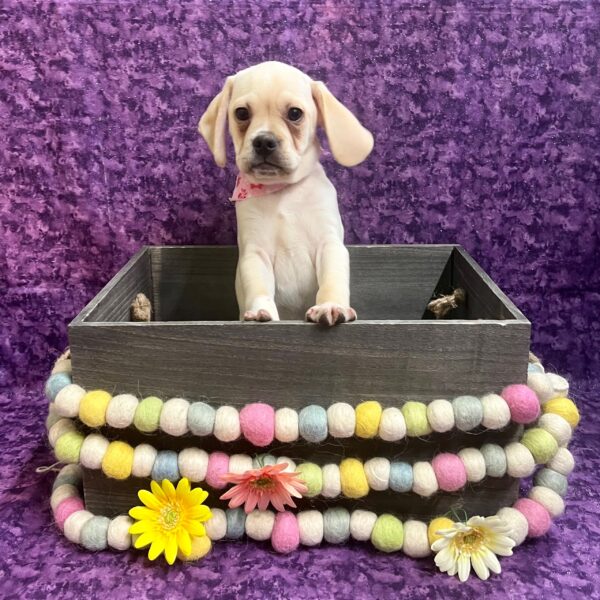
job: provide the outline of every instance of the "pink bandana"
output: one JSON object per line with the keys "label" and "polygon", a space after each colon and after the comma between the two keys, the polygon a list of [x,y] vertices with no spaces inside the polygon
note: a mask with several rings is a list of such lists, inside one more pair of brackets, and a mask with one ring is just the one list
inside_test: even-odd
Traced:
{"label": "pink bandana", "polygon": [[241,201],[248,198],[268,195],[281,190],[288,186],[290,184],[261,184],[251,183],[243,174],[239,173],[236,179],[236,184],[232,195],[230,199],[232,202]]}

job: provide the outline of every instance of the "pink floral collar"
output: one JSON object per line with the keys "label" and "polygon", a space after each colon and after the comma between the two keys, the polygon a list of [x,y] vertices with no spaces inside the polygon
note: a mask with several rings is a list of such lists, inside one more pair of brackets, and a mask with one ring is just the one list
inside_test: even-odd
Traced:
{"label": "pink floral collar", "polygon": [[241,201],[253,197],[258,197],[271,194],[281,190],[288,186],[289,184],[258,184],[250,182],[241,172],[237,176],[234,190],[230,199],[232,202]]}

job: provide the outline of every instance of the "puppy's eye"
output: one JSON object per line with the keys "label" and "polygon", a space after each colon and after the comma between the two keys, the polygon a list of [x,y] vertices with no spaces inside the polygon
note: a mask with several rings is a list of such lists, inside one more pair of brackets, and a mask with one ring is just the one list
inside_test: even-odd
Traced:
{"label": "puppy's eye", "polygon": [[239,107],[234,111],[235,116],[238,121],[246,121],[250,118],[250,114],[247,108],[243,107]]}
{"label": "puppy's eye", "polygon": [[287,116],[289,120],[293,122],[297,122],[301,119],[303,115],[303,111],[299,108],[295,107],[293,107],[288,110]]}

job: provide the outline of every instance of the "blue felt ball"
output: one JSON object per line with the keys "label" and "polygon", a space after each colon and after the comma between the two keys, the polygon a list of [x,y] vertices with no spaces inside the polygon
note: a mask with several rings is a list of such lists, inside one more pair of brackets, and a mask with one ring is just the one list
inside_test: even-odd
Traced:
{"label": "blue felt ball", "polygon": [[396,492],[407,492],[411,491],[413,483],[413,473],[412,466],[405,462],[392,462],[390,466],[389,487]]}
{"label": "blue felt ball", "polygon": [[310,442],[317,443],[324,441],[327,437],[328,433],[327,411],[321,406],[315,405],[311,405],[302,409],[299,414],[299,432],[301,437]]}
{"label": "blue felt ball", "polygon": [[59,391],[68,385],[72,384],[72,379],[69,373],[62,372],[51,375],[46,382],[45,387],[45,394],[49,401],[53,402],[55,399]]}
{"label": "blue felt ball", "polygon": [[153,480],[160,482],[164,479],[174,482],[178,481],[180,479],[180,475],[178,465],[178,455],[175,451],[167,450],[159,451],[156,457],[151,474]]}

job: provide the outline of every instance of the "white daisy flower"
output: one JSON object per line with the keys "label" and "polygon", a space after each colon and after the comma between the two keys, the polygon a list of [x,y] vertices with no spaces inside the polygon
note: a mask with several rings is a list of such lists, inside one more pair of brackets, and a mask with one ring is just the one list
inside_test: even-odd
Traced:
{"label": "white daisy flower", "polygon": [[476,516],[471,518],[465,523],[454,523],[453,527],[435,532],[442,537],[432,544],[431,549],[436,552],[435,563],[442,572],[446,572],[452,576],[458,574],[459,579],[463,582],[469,578],[471,566],[480,579],[487,580],[491,571],[498,574],[502,571],[497,556],[511,556],[515,542],[508,537],[509,527],[500,517],[495,516],[487,517]]}

